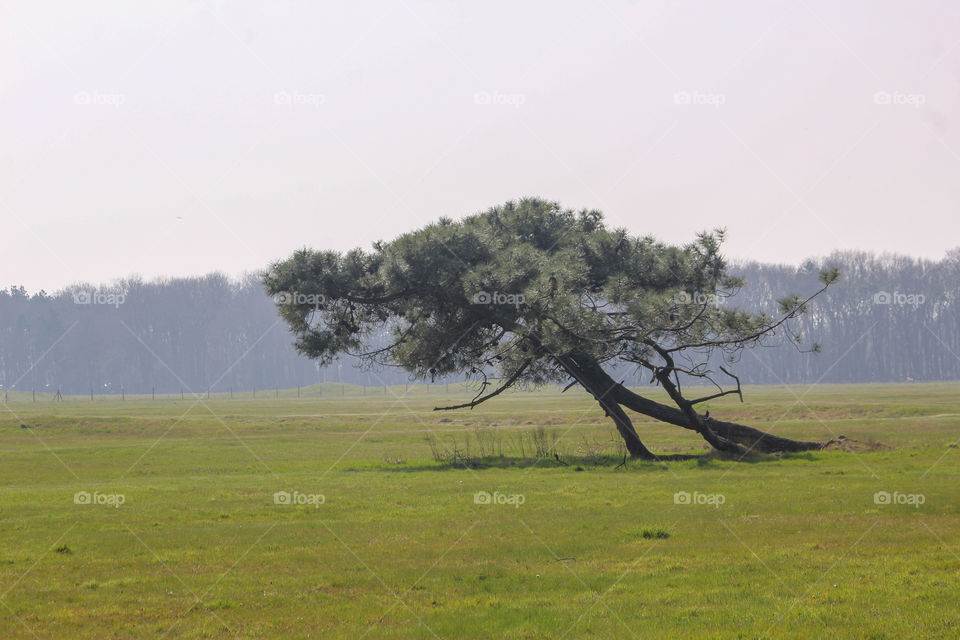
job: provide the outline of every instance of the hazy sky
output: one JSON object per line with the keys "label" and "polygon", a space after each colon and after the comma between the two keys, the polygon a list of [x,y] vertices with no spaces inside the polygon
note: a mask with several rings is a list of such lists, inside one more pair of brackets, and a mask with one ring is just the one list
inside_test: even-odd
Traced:
{"label": "hazy sky", "polygon": [[960,3],[954,2],[557,2],[157,2],[31,2],[3,2],[0,83],[0,285],[53,290],[77,281],[106,281],[135,273],[146,277],[255,270],[303,245],[345,249],[389,238],[444,215],[459,217],[516,197],[535,195],[604,211],[612,224],[680,243],[706,227],[728,227],[727,255],[793,263],[840,247],[893,251],[938,258],[960,238]]}

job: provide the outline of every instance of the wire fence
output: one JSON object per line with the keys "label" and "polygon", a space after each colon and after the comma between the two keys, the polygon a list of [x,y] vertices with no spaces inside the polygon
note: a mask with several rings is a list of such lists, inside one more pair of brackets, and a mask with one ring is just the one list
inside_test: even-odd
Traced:
{"label": "wire fence", "polygon": [[[465,395],[474,396],[484,390],[481,382],[469,381],[456,383],[383,385],[374,386],[345,383],[322,383],[292,388],[270,388],[241,390],[208,388],[201,391],[183,388],[173,392],[168,389],[158,392],[154,387],[148,391],[128,392],[123,385],[117,390],[91,387],[87,394],[64,394],[59,390],[25,390],[13,389],[0,391],[0,401],[5,403],[110,402],[188,400],[204,399],[221,400],[278,400],[330,398],[383,397],[401,397],[423,395]],[[554,385],[534,388],[518,385],[510,391],[521,392],[559,392],[561,387]],[[489,392],[496,388],[497,381],[490,381],[485,391]]]}

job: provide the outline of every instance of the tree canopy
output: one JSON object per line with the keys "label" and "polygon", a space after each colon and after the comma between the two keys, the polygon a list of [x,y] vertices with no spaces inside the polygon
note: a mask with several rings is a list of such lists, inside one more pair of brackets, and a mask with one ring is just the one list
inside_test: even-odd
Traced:
{"label": "tree canopy", "polygon": [[[791,331],[790,320],[808,311],[811,300],[838,279],[838,270],[821,271],[817,288],[807,295],[785,294],[774,314],[739,311],[731,300],[744,283],[730,274],[721,250],[724,230],[705,231],[685,246],[671,246],[649,236],[637,237],[622,229],[606,228],[600,211],[563,209],[558,203],[530,197],[454,221],[447,218],[373,247],[342,252],[303,249],[267,269],[262,282],[296,337],[295,346],[301,353],[327,364],[344,352],[360,356],[369,363],[400,366],[420,379],[466,372],[485,382],[478,396],[464,407],[479,404],[516,384],[557,382],[581,385],[611,417],[633,457],[656,457],[643,445],[623,407],[699,432],[714,448],[734,452],[811,449],[819,444],[793,441],[699,414],[695,406],[705,400],[743,392],[732,367],[742,350],[779,337],[802,348],[818,349]],[[643,368],[667,392],[675,406],[656,403],[612,380],[607,369],[621,363]],[[691,398],[685,394],[690,380],[713,383],[717,391]],[[389,332],[388,345],[369,349],[373,337]],[[722,354],[725,364],[712,369],[715,354]]]}

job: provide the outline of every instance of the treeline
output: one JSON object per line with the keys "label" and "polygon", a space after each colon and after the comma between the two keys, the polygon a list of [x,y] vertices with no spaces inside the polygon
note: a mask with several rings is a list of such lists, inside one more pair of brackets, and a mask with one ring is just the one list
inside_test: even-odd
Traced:
{"label": "treeline", "polygon": [[[0,382],[6,390],[60,391],[65,394],[114,393],[167,393],[289,388],[325,381],[370,385],[408,383],[408,374],[392,368],[371,372],[357,368],[357,361],[349,358],[323,370],[293,350],[289,333],[254,275],[235,280],[218,273],[206,276],[152,281],[125,279],[106,286],[75,285],[51,295],[42,291],[32,294],[17,285],[0,291]],[[789,293],[809,293],[817,288],[816,275],[822,266],[839,266],[843,279],[815,301],[810,312],[793,325],[805,340],[822,344],[821,354],[801,352],[787,340],[744,353],[733,368],[745,383],[880,382],[960,379],[960,248],[938,261],[846,251],[798,267],[752,263],[734,265],[733,272],[744,276],[747,285],[735,298],[715,301],[747,310],[776,312],[776,300]],[[634,371],[624,368],[617,375],[637,385],[647,382]]]}
{"label": "treeline", "polygon": [[822,345],[822,353],[804,353],[789,344],[776,348],[759,348],[743,354],[737,368],[746,381],[759,383],[868,382],[893,382],[951,380],[960,379],[960,247],[938,261],[922,260],[904,256],[878,255],[864,252],[838,252],[824,259],[807,261],[801,268],[750,263],[737,266],[736,271],[745,277],[748,286],[729,302],[745,309],[775,313],[775,299],[787,293],[809,293],[817,288],[816,276],[823,266],[838,266],[843,279],[814,301],[810,312],[793,324],[806,341],[814,341]]}
{"label": "treeline", "polygon": [[74,285],[51,296],[42,291],[31,295],[19,286],[0,292],[0,383],[7,389],[86,394],[140,393],[217,392],[286,388],[326,381],[341,381],[359,384],[378,384],[381,378],[393,384],[403,381],[393,372],[378,372],[379,378],[356,369],[353,361],[323,371],[293,350],[290,335],[254,275],[235,280],[219,273],[205,276],[144,282],[138,279],[121,280],[109,286]]}

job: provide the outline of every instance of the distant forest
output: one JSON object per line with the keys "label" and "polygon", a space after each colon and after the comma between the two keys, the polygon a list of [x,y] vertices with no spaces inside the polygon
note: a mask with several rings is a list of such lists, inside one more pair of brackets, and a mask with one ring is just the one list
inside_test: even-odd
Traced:
{"label": "distant forest", "polygon": [[[124,279],[107,286],[77,284],[51,295],[43,291],[31,293],[16,285],[0,292],[0,384],[7,390],[79,394],[130,393],[224,392],[296,387],[324,381],[371,385],[412,383],[407,372],[393,368],[365,371],[349,358],[323,369],[291,348],[292,338],[254,274],[238,279],[214,274],[201,277],[156,280]],[[754,263],[733,263],[730,272],[743,276],[747,284],[735,297],[715,302],[750,311],[776,312],[776,299],[791,293],[808,294],[816,289],[820,266],[838,266],[843,274],[840,282],[814,301],[811,312],[795,323],[796,332],[823,345],[821,354],[800,352],[787,340],[744,353],[733,369],[745,383],[894,382],[960,379],[960,247],[939,261],[857,252],[840,252],[796,267]],[[636,371],[623,367],[616,376],[638,386],[647,383]]]}

